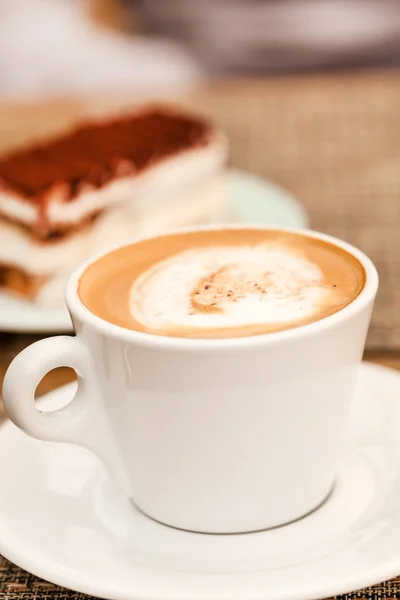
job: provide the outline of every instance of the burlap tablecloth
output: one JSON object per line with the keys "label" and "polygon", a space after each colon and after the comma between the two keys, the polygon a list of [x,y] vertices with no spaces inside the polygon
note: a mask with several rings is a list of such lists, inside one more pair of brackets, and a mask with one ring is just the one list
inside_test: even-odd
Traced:
{"label": "burlap tablecloth", "polygon": [[232,84],[221,85],[212,97],[206,95],[198,104],[205,107],[228,130],[232,144],[232,162],[241,167],[266,176],[284,186],[297,196],[309,212],[313,228],[349,241],[367,253],[374,261],[379,271],[381,284],[368,341],[368,348],[393,350],[400,348],[400,74],[393,73],[382,75],[333,75],[329,77],[286,78],[257,82],[237,88]]}
{"label": "burlap tablecloth", "polygon": [[[369,348],[400,349],[400,73],[355,75],[350,73],[327,76],[275,78],[271,80],[216,83],[189,96],[183,101],[211,115],[227,130],[232,144],[232,164],[265,176],[286,187],[298,197],[310,213],[313,228],[336,235],[357,245],[375,261],[381,276],[381,289],[375,310],[369,342]],[[22,142],[28,137],[48,134],[87,113],[107,112],[132,103],[133,99],[120,98],[97,98],[90,102],[58,102],[32,107],[0,106],[0,150]],[[0,559],[0,597],[16,600],[31,598],[39,600],[68,598],[76,600],[85,596],[57,588]],[[342,598],[400,599],[400,578]]]}

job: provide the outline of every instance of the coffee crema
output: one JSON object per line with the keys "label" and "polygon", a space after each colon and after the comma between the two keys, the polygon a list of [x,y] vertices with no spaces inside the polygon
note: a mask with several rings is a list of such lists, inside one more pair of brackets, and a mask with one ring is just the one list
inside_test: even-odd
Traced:
{"label": "coffee crema", "polygon": [[89,310],[106,321],[128,329],[164,336],[198,338],[222,338],[252,336],[285,330],[318,321],[344,308],[358,296],[365,284],[365,270],[355,257],[335,245],[302,234],[260,229],[221,229],[172,234],[146,240],[115,250],[99,259],[88,267],[80,278],[78,292],[80,299]]}

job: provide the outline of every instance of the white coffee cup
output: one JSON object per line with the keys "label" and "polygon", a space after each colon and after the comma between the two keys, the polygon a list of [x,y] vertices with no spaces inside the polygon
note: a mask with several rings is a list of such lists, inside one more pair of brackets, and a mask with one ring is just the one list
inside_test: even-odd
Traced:
{"label": "white coffee cup", "polygon": [[[13,422],[29,435],[43,440],[70,442],[92,449],[103,461],[121,489],[145,514],[165,524],[192,531],[222,533],[245,532],[278,526],[302,517],[316,508],[327,498],[334,484],[339,453],[378,285],[377,270],[364,254],[346,243],[322,234],[307,232],[307,236],[323,240],[350,253],[363,265],[366,275],[365,285],[359,296],[339,312],[308,325],[279,332],[244,338],[218,339],[189,339],[152,335],[122,328],[100,318],[89,311],[78,298],[77,287],[81,275],[93,259],[76,270],[67,285],[66,299],[77,335],[54,337],[37,342],[16,356],[6,374],[3,391],[6,409]],[[42,413],[35,407],[34,394],[38,383],[47,372],[59,366],[69,366],[76,370],[79,381],[77,394],[68,406],[52,413]]]}

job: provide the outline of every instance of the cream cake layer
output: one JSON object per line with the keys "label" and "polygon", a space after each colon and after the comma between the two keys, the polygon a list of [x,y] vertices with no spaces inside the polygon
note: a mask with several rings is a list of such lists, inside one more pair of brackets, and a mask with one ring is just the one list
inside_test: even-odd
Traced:
{"label": "cream cake layer", "polygon": [[21,150],[0,160],[0,215],[28,227],[38,236],[45,238],[53,233],[75,228],[98,213],[127,201],[134,203],[162,202],[165,195],[181,195],[191,187],[196,188],[204,181],[216,176],[224,170],[228,150],[226,137],[206,120],[169,107],[151,107],[114,120],[85,124],[57,139]]}
{"label": "cream cake layer", "polygon": [[[62,304],[65,282],[71,270],[81,262],[91,256],[111,248],[138,238],[153,235],[182,226],[226,220],[227,210],[226,176],[220,175],[211,178],[182,195],[170,195],[160,203],[152,202],[132,204],[107,211],[100,215],[91,223],[75,232],[56,239],[42,240],[37,239],[25,228],[5,220],[0,220],[0,282],[9,292],[35,299],[40,304],[53,305]],[[8,273],[7,282],[5,276],[1,277],[2,269]],[[19,289],[9,283],[17,280]]]}

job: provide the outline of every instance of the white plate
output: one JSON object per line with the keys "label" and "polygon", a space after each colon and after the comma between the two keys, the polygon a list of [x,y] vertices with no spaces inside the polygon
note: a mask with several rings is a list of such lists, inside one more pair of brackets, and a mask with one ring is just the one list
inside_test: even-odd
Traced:
{"label": "white plate", "polygon": [[[229,197],[229,206],[228,210],[230,217],[226,221],[238,223],[248,223],[299,228],[306,228],[308,224],[308,216],[300,204],[287,192],[275,185],[254,175],[236,170],[230,170],[228,175]],[[67,332],[72,329],[70,318],[66,308],[56,308],[40,307],[26,301],[15,299],[4,293],[0,293],[0,331],[27,333],[52,333]]]}
{"label": "white plate", "polygon": [[[364,364],[361,369],[346,445],[340,462],[338,479],[331,496],[317,511],[293,524],[264,532],[236,535],[205,535],[176,530],[150,520],[119,496],[98,460],[89,452],[75,446],[41,442],[28,437],[10,423],[0,428],[0,455],[13,457],[2,464],[2,490],[0,496],[0,551],[6,558],[42,578],[77,591],[115,600],[312,600],[349,592],[396,576],[400,571],[400,374],[390,369]],[[47,411],[65,405],[72,396],[75,388],[74,383],[44,397],[40,406]]]}

